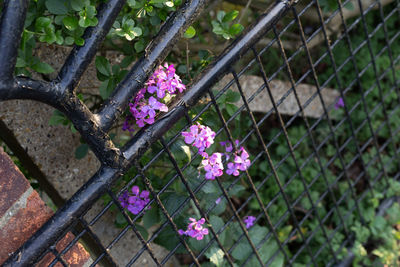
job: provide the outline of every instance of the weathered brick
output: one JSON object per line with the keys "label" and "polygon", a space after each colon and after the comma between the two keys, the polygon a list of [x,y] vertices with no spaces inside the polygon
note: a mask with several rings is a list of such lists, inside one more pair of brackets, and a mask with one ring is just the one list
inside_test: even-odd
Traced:
{"label": "weathered brick", "polygon": [[4,214],[20,197],[29,187],[29,183],[4,151],[2,147],[0,147],[0,219]]}
{"label": "weathered brick", "polygon": [[[30,187],[29,183],[0,146],[0,242],[0,265],[29,238],[51,217],[53,213],[51,209],[47,207],[40,197],[37,192]],[[81,244],[77,243],[62,257],[69,266],[76,267],[85,266],[92,261],[89,255]],[[74,238],[73,233],[67,233],[67,235],[57,243],[56,249],[61,252]],[[54,255],[47,255],[35,266],[48,266],[50,262],[54,259]],[[60,263],[55,266],[62,266]]]}
{"label": "weathered brick", "polygon": [[[84,266],[87,261],[90,260],[90,257],[81,244],[78,243],[69,250],[66,253],[62,258],[70,267],[79,267]],[[57,251],[60,252],[75,238],[70,232],[64,238],[60,240],[56,246]],[[49,265],[53,261],[55,257],[52,253],[48,253],[35,267],[44,267]],[[55,266],[58,266],[62,267],[62,264],[58,262]]]}
{"label": "weathered brick", "polygon": [[10,254],[16,250],[37,230],[52,216],[52,212],[40,198],[36,191],[32,190],[30,195],[25,199],[20,199],[15,203],[20,205],[19,209],[3,226],[0,230],[0,243],[2,247],[0,251],[0,264],[4,262],[8,258]]}

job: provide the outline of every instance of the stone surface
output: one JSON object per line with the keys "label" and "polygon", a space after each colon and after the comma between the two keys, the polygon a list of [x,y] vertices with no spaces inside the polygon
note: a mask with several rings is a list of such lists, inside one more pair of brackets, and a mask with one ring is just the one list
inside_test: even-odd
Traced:
{"label": "stone surface", "polygon": [[14,134],[21,145],[57,190],[63,199],[68,199],[93,175],[100,165],[96,158],[91,152],[84,158],[80,160],[75,159],[75,148],[80,145],[79,134],[73,134],[67,127],[61,126],[49,126],[49,120],[53,113],[54,109],[44,104],[38,102],[25,100],[11,100],[13,101],[0,102],[0,117]]}
{"label": "stone surface", "polygon": [[[255,93],[264,83],[262,77],[251,75],[242,75],[239,79],[240,84],[246,98],[247,99]],[[251,110],[254,112],[261,112],[266,113],[273,109],[273,106],[268,93],[265,88],[252,100],[252,101],[249,105]],[[270,87],[275,103],[278,103],[287,93],[291,88],[290,82],[275,80],[270,81]],[[300,110],[294,94],[292,91],[277,108],[279,112],[286,115],[294,115]],[[324,113],[323,108],[318,93],[315,97],[304,110],[305,116],[313,118],[320,118]],[[299,84],[296,89],[300,102],[303,107],[317,90],[317,86],[306,84]],[[334,89],[324,88],[321,92],[322,97],[326,106],[327,107],[336,101],[340,94],[337,90]],[[216,88],[221,89],[234,78],[231,74],[223,77],[223,79],[217,84]],[[238,92],[237,85],[235,84],[230,88]],[[236,105],[241,106],[244,104],[241,99]]]}
{"label": "stone surface", "polygon": [[[142,249],[143,245],[137,237],[133,230],[129,229],[119,241],[115,243],[109,251],[110,254],[118,266],[126,266],[131,259]],[[115,227],[114,222],[116,214],[113,212],[107,211],[91,228],[94,233],[102,237],[101,241],[104,247],[107,247],[120,233],[123,229]],[[152,267],[157,265],[148,253],[145,251],[136,261],[133,266]],[[153,252],[155,257],[161,262],[168,253],[165,249],[153,243],[150,243],[150,247]],[[84,218],[89,221],[102,210],[101,199],[88,213]],[[174,255],[164,266],[171,267],[180,266]],[[149,238],[156,229],[148,229]]]}

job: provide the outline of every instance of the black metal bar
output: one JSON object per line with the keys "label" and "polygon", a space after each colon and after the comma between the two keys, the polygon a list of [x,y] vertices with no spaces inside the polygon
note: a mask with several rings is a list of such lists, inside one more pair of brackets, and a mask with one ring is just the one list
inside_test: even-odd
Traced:
{"label": "black metal bar", "polygon": [[[388,117],[387,112],[383,98],[382,88],[379,80],[375,57],[371,44],[370,38],[367,27],[366,22],[365,15],[363,15],[363,10],[362,3],[358,0],[358,4],[361,12],[361,16],[363,29],[366,36],[367,44],[372,63],[375,78],[378,89],[379,96],[382,103],[382,107],[385,120],[389,122],[389,118]],[[393,142],[392,143],[398,162],[398,163],[400,167],[400,160],[399,156],[397,152],[396,145],[394,142],[392,129],[391,128],[390,123],[388,123],[387,128],[388,126],[389,133],[392,138]],[[398,101],[400,101],[399,96],[399,90],[396,81],[396,79],[394,79],[395,85],[397,89],[396,91],[398,97]],[[383,22],[383,29],[385,36],[387,38],[387,34],[385,30],[386,29],[384,21]],[[391,54],[391,50],[389,44],[387,44],[389,56]],[[385,180],[388,186],[388,179],[386,174],[385,176]],[[378,5],[381,10],[381,6],[378,0]],[[394,74],[394,69],[392,69],[392,73]],[[382,168],[383,167],[383,163],[381,163]],[[390,66],[393,67],[393,65]]]}
{"label": "black metal bar", "polygon": [[100,5],[97,17],[99,22],[96,26],[87,28],[83,36],[85,42],[83,46],[74,46],[58,75],[56,81],[59,85],[58,89],[63,93],[67,90],[73,91],[78,82],[95,55],[100,45],[109,31],[113,23],[126,1],[127,0],[108,0],[110,1],[104,2]]}
{"label": "black metal bar", "polygon": [[[5,266],[31,266],[46,253],[53,253],[56,257],[51,265],[60,263],[66,266],[62,256],[105,213],[112,205],[107,205],[61,253],[54,248],[55,244],[83,215],[102,194],[108,193],[129,224],[107,247],[101,246],[103,253],[94,261],[93,266],[106,256],[115,265],[108,251],[131,227],[144,246],[129,261],[128,266],[134,263],[147,250],[157,266],[162,266],[182,245],[189,253],[195,265],[200,266],[203,255],[214,242],[218,243],[230,265],[235,265],[230,255],[237,243],[227,250],[219,240],[218,236],[235,218],[244,232],[238,239],[247,238],[253,252],[241,265],[245,265],[255,255],[260,265],[265,265],[258,250],[273,235],[279,246],[266,264],[270,264],[279,253],[283,253],[288,265],[293,264],[297,256],[306,248],[312,260],[308,265],[317,265],[315,259],[328,246],[335,263],[340,249],[334,251],[331,245],[332,238],[343,229],[347,235],[340,248],[347,247],[353,236],[348,230],[345,221],[356,209],[362,221],[363,218],[358,205],[369,194],[373,194],[372,188],[383,177],[387,181],[386,169],[389,163],[384,164],[380,156],[391,143],[396,156],[399,160],[395,138],[399,130],[391,131],[389,118],[397,109],[390,113],[386,111],[385,99],[394,90],[400,95],[394,67],[399,58],[394,59],[390,46],[400,34],[398,32],[390,41],[385,22],[396,11],[394,10],[384,19],[381,2],[376,1],[363,11],[360,0],[361,16],[348,27],[344,20],[341,0],[337,0],[339,7],[324,21],[318,0],[314,0],[321,25],[309,38],[305,37],[299,16],[311,7],[311,2],[298,15],[293,8],[295,19],[288,23],[283,32],[296,23],[300,31],[302,46],[288,58],[281,42],[281,33],[277,33],[275,25],[297,1],[277,1],[253,26],[222,53],[192,84],[190,88],[165,116],[158,119],[156,123],[143,129],[120,150],[114,146],[107,133],[132,96],[137,92],[157,65],[161,64],[173,45],[205,5],[207,0],[190,0],[170,18],[146,50],[146,56],[139,60],[131,70],[127,77],[117,88],[98,114],[93,114],[74,94],[73,90],[123,5],[124,0],[111,0],[99,10],[99,25],[86,29],[86,46],[74,48],[60,73],[57,80],[50,83],[21,78],[12,79],[13,67],[0,65],[0,99],[34,99],[48,104],[65,113],[85,139],[102,164],[100,170],[26,243],[6,261]],[[178,236],[180,243],[160,262],[150,249],[150,244],[165,227],[170,226],[177,232],[177,227],[173,220],[183,207],[169,215],[160,198],[161,194],[179,177],[189,192],[189,196],[182,205],[192,201],[205,219],[215,206],[204,212],[195,195],[207,181],[205,181],[192,191],[183,173],[189,163],[180,168],[168,147],[181,135],[177,134],[167,143],[162,136],[185,115],[190,124],[213,105],[223,125],[218,131],[217,136],[224,131],[237,150],[228,124],[243,111],[247,111],[253,127],[245,137],[246,141],[254,132],[263,149],[254,159],[252,166],[266,154],[272,170],[257,186],[247,171],[240,176],[226,189],[217,177],[218,185],[234,214],[217,233],[211,226],[212,239],[198,255],[189,247],[184,237]],[[148,241],[144,240],[133,224],[144,212],[131,219],[118,202],[117,197],[110,189],[111,184],[134,164],[140,172],[123,189],[133,184],[140,176],[154,198],[146,206],[157,203],[167,220]],[[321,92],[334,77],[339,84],[341,98],[356,84],[361,92],[360,98],[353,107],[344,106],[345,117],[334,127],[329,116],[330,107],[325,106]],[[239,214],[254,196],[262,209],[256,220],[265,217],[270,231],[257,245],[252,242]],[[177,173],[157,193],[144,173],[160,155],[168,155]],[[226,121],[216,101],[233,83],[237,84],[244,104]],[[250,98],[246,99],[238,77],[257,62],[262,71],[264,83]],[[276,37],[259,53],[254,50],[255,58],[238,74],[232,70],[232,65],[253,47],[255,43],[273,28]],[[273,75],[268,77],[259,58],[275,41],[278,45],[284,62]],[[268,83],[285,69],[288,73],[292,88],[277,102],[272,97]],[[228,194],[229,190],[245,175],[252,189],[251,195],[238,208],[234,206]],[[266,89],[274,107],[257,122],[248,104]],[[278,116],[281,130],[268,144],[264,141],[259,128],[273,112]],[[268,150],[281,134],[285,139],[290,151],[274,167]],[[284,123],[278,107],[292,91],[295,96],[299,110],[288,122]],[[306,53],[309,67],[296,82],[290,68],[290,63],[303,48]],[[322,31],[328,51],[313,62],[307,43]],[[296,86],[308,77],[312,78],[318,91],[302,105],[296,91]],[[328,39],[326,25],[338,12],[342,19],[344,31],[332,45]],[[258,191],[272,175],[280,190],[269,203],[263,203]],[[286,129],[300,116],[305,123],[308,132],[293,145]],[[325,113],[311,125],[303,111],[318,95]],[[335,72],[320,86],[315,68],[328,55]],[[293,159],[297,170],[285,184],[281,184],[276,171],[289,157]],[[282,194],[287,209],[274,225],[266,212]],[[345,37],[350,50],[350,56],[340,66],[336,66],[335,57],[332,50]],[[321,170],[308,185],[302,174],[302,169],[315,155]],[[295,157],[295,150],[307,137],[311,138],[313,151],[301,165]],[[382,21],[370,34],[366,27],[365,16],[377,4]],[[291,203],[285,191],[298,174],[305,190]],[[349,33],[360,21],[368,38],[352,49]],[[339,73],[351,59],[356,72],[356,78],[344,87],[341,83]],[[367,44],[372,59],[363,70],[358,70],[354,55]],[[292,218],[295,228],[284,242],[280,241],[277,232],[278,227],[284,223],[288,215]],[[330,134],[318,145],[312,132],[321,121],[327,119]],[[337,152],[326,164],[322,164],[319,152],[332,137]],[[138,160],[160,138],[163,148],[142,168]],[[325,170],[338,157],[343,168],[333,183],[329,183],[325,175]],[[385,35],[386,46],[377,53],[371,49],[370,38],[382,28]],[[194,119],[189,119],[187,112],[208,92],[212,99]],[[316,202],[312,201],[309,190],[322,175],[327,189]],[[299,222],[292,208],[305,196],[310,200],[311,207]],[[285,247],[296,232],[300,235],[303,243],[290,259],[286,253]],[[210,89],[229,70],[235,78],[215,96]],[[391,66],[379,74],[375,62],[376,57],[388,50]],[[317,216],[318,226],[305,238],[300,228],[313,213]],[[361,87],[361,78],[370,66],[374,68],[375,82],[367,91]],[[334,207],[321,219],[316,207],[328,195],[332,198]],[[372,110],[368,110],[365,97],[378,85],[380,101]],[[347,120],[352,135],[340,146],[336,135],[337,131]],[[320,229],[327,242],[316,253],[310,249],[310,243]],[[363,105],[366,117],[357,128],[353,124],[350,116],[359,105]],[[394,79],[391,91],[384,95],[380,82],[390,68]],[[331,188],[342,179],[350,185],[347,191],[337,200]],[[325,230],[325,223],[336,211],[341,221],[329,236]],[[350,181],[347,171],[357,159],[361,161],[363,169],[354,180]],[[341,154],[353,140],[356,146],[357,152],[347,165]],[[382,106],[385,119],[375,132],[372,126],[372,115]],[[362,146],[356,137],[366,123],[369,127],[371,136]],[[338,206],[350,197],[356,202],[343,218]],[[362,179],[366,179],[368,188],[358,198],[353,187]],[[389,128],[390,136],[383,145],[378,143],[377,136],[384,126]],[[372,145],[378,150],[369,162],[365,163],[361,155]],[[372,182],[366,171],[376,164],[380,165],[380,172]],[[0,26],[0,33],[5,29],[6,16],[15,16],[8,6],[3,13]],[[24,24],[17,24],[21,31]]]}
{"label": "black metal bar", "polygon": [[42,81],[36,81],[29,78],[16,78],[14,82],[11,84],[0,83],[0,100],[17,99],[30,99],[40,101],[50,105],[62,111],[73,123],[75,127],[81,134],[101,163],[111,166],[116,166],[121,165],[124,160],[121,156],[120,150],[116,148],[108,135],[99,128],[97,119],[75,94],[69,94],[61,95],[58,91],[53,89],[58,86],[53,83],[49,83]]}
{"label": "black metal bar", "polygon": [[209,0],[188,0],[178,11],[174,13],[170,19],[164,24],[159,33],[146,48],[144,56],[138,60],[120,84],[118,84],[110,98],[105,102],[98,114],[100,118],[100,124],[102,129],[106,131],[111,127],[118,115],[122,114],[128,103],[131,99],[140,89],[149,76],[157,66],[161,64],[172,48],[185,31],[194,21],[198,16],[202,10],[207,4]]}
{"label": "black metal bar", "polygon": [[18,45],[20,42],[25,20],[28,4],[29,0],[21,0],[17,1],[13,0],[6,0],[4,4],[0,22],[0,49],[2,56],[0,63],[0,81],[7,84],[11,83],[14,71],[17,58],[18,50]]}

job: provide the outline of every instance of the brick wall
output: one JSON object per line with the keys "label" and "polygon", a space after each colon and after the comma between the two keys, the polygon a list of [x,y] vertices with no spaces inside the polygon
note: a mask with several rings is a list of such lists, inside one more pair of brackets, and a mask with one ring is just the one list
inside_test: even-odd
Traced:
{"label": "brick wall", "polygon": [[[47,207],[38,194],[30,185],[27,180],[0,146],[0,245],[0,265],[17,249],[37,230],[50,218],[53,213],[51,209]],[[79,242],[62,257],[69,266],[89,266],[92,262],[90,256]],[[74,238],[73,234],[69,233],[57,243],[56,248],[59,252],[68,245],[70,241]],[[43,258],[37,266],[46,266],[54,259],[54,255],[50,254],[43,256]],[[55,266],[62,266],[60,262]]]}

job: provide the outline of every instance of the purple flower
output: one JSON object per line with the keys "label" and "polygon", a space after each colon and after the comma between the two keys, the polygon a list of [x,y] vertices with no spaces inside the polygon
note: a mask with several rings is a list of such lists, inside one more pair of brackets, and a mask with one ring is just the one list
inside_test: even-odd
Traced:
{"label": "purple flower", "polygon": [[248,229],[253,226],[256,219],[256,217],[252,216],[248,216],[244,217],[244,220],[243,220],[246,225],[247,230]]}
{"label": "purple flower", "polygon": [[[228,141],[223,141],[225,142],[220,142],[220,145],[225,147],[226,154],[227,153],[228,153],[232,152],[233,148],[232,143]],[[236,147],[237,146],[239,145],[239,140],[235,140]]]}
{"label": "purple flower", "polygon": [[183,92],[186,88],[179,77],[175,72],[175,67],[171,64],[165,63],[164,66],[159,66],[154,72],[145,84],[145,87],[140,90],[129,105],[129,110],[133,118],[126,120],[123,126],[123,130],[128,130],[133,133],[134,119],[137,126],[141,128],[148,124],[153,124],[156,116],[158,112],[168,112],[168,107],[164,104],[170,100],[173,95],[176,95],[177,91]]}
{"label": "purple flower", "polygon": [[204,228],[203,224],[205,223],[205,219],[203,218],[197,221],[197,220],[193,218],[189,218],[190,222],[187,227],[187,230],[185,231],[181,229],[177,230],[180,235],[185,235],[189,236],[198,240],[202,240],[204,236],[205,235],[206,235],[209,233],[207,228]]}
{"label": "purple flower", "polygon": [[130,115],[128,115],[125,119],[124,124],[123,122],[122,130],[125,131],[134,132],[134,127],[133,129],[134,123],[134,118]]}
{"label": "purple flower", "polygon": [[150,201],[149,196],[149,191],[145,190],[143,190],[140,194],[140,190],[138,186],[133,186],[131,189],[131,194],[127,191],[123,192],[119,197],[118,199],[120,203],[123,208],[127,208],[130,212],[136,215],[140,213],[149,202]]}
{"label": "purple flower", "polygon": [[215,202],[217,205],[221,202],[221,197],[220,197],[216,199]]}
{"label": "purple flower", "polygon": [[[248,160],[249,156],[246,150],[242,147],[241,147],[238,152],[234,159],[235,164],[237,164],[239,170],[244,171],[249,167],[251,163],[249,159]],[[238,154],[241,153],[240,155]]]}
{"label": "purple flower", "polygon": [[[240,171],[238,170],[243,171],[247,170],[251,163],[249,159],[249,155],[245,149],[243,148],[245,147],[241,147],[234,153],[233,157],[233,161],[229,162],[228,162],[227,167],[226,173],[229,175],[238,176]],[[221,145],[225,147],[226,152],[225,154],[226,160],[229,161],[230,157],[229,153],[231,153],[233,149],[233,148],[232,144],[228,141],[224,141],[226,142],[220,142]],[[238,146],[239,142],[239,140],[235,140],[236,147]]]}
{"label": "purple flower", "polygon": [[215,178],[223,175],[223,171],[224,167],[222,163],[222,154],[217,152],[215,153],[214,153],[209,157],[202,160],[202,164],[206,172],[205,179],[210,180],[214,180]]}
{"label": "purple flower", "polygon": [[344,101],[342,97],[340,97],[335,104],[335,108],[336,110],[340,108],[344,107]]}
{"label": "purple flower", "polygon": [[163,67],[160,65],[146,83],[147,91],[152,94],[156,93],[158,98],[164,98],[167,92],[170,94],[176,94],[177,89],[181,94],[186,88],[182,82],[180,78],[175,72],[174,64],[169,65],[166,62]]}
{"label": "purple flower", "polygon": [[119,197],[118,199],[120,203],[123,208],[127,208],[129,204],[128,203],[128,197],[129,199],[128,191],[124,191]]}
{"label": "purple flower", "polygon": [[234,163],[230,162],[227,164],[227,168],[226,173],[229,175],[238,176],[239,174],[238,165]]}
{"label": "purple flower", "polygon": [[199,149],[200,152],[202,152],[207,148],[208,148],[214,143],[214,139],[216,134],[208,126],[204,126],[198,123],[196,124],[198,125],[193,125],[190,127],[188,132],[182,132],[182,136],[186,137],[185,138],[185,143],[188,144],[192,144]]}
{"label": "purple flower", "polygon": [[155,98],[151,95],[150,97],[147,104],[145,99],[141,99],[141,101],[137,103],[131,103],[129,104],[130,108],[130,111],[132,115],[136,120],[136,124],[141,128],[142,126],[143,128],[146,123],[148,124],[152,124],[154,123],[154,119],[157,113],[157,111],[166,112],[168,111],[168,107],[164,104],[160,102]]}

